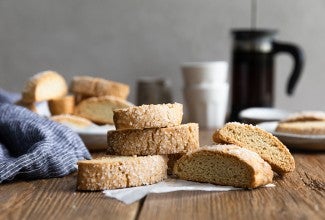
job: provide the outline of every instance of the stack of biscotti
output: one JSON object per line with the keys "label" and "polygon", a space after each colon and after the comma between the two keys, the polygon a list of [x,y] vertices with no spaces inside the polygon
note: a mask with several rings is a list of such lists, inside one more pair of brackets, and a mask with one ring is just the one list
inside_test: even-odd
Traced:
{"label": "stack of biscotti", "polygon": [[292,134],[305,135],[325,135],[325,112],[321,111],[304,111],[300,112],[297,112],[290,115],[286,118],[280,121],[277,126],[276,128],[276,132],[288,133]]}
{"label": "stack of biscotti", "polygon": [[183,106],[177,102],[173,104],[151,105],[145,105],[123,109],[114,110],[114,123],[117,131],[108,132],[108,151],[111,153],[123,155],[152,155],[159,154],[168,156],[168,174],[172,174],[173,166],[176,161],[183,155],[194,150],[199,147],[198,138],[198,124],[193,123],[185,124],[181,124],[183,115]]}
{"label": "stack of biscotti", "polygon": [[150,184],[161,181],[167,177],[168,159],[168,155],[179,154],[184,154],[195,150],[199,148],[199,141],[198,124],[192,123],[186,124],[182,124],[183,108],[181,104],[176,103],[172,104],[148,105],[137,106],[121,109],[114,110],[114,123],[117,130],[112,131],[108,131],[107,136],[109,156],[99,160],[81,161],[78,162],[78,190],[99,190],[119,188]]}
{"label": "stack of biscotti", "polygon": [[175,103],[173,104],[149,105],[145,105],[114,110],[114,123],[117,130],[108,132],[108,144],[109,152],[116,154],[129,156],[132,155],[146,155],[167,154],[184,153],[198,148],[198,124],[193,123],[185,124],[181,124],[183,113],[183,104]]}

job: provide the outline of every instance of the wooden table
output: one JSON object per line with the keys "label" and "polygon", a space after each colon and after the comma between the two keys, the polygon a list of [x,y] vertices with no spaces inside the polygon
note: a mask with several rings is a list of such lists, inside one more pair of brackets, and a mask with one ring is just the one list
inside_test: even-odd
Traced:
{"label": "wooden table", "polygon": [[[296,170],[283,178],[277,178],[273,181],[277,187],[269,188],[261,188],[253,190],[247,190],[223,192],[177,192],[161,194],[151,194],[141,201],[126,205],[116,200],[105,197],[102,192],[76,192],[76,173],[65,177],[31,181],[23,181],[4,184],[0,184],[0,219],[54,219],[58,220],[65,219],[163,219],[248,219],[325,219],[325,153],[312,153],[295,152],[294,157],[296,161]],[[200,132],[200,140],[202,145],[211,143],[211,131]]]}

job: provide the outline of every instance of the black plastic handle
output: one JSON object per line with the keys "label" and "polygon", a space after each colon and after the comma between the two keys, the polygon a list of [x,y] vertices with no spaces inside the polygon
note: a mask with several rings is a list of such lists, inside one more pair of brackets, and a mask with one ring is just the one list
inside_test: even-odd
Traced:
{"label": "black plastic handle", "polygon": [[288,43],[285,43],[273,42],[273,53],[285,52],[291,54],[294,59],[294,67],[289,79],[287,86],[287,94],[291,95],[300,76],[304,66],[304,54],[302,50],[296,45]]}

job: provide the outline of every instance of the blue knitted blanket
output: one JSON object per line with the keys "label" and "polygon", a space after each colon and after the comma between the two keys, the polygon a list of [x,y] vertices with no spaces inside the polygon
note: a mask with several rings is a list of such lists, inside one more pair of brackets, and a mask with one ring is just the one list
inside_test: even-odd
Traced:
{"label": "blue knitted blanket", "polygon": [[91,157],[87,149],[79,136],[66,126],[59,124],[19,106],[12,104],[13,99],[11,94],[0,89],[0,183],[4,181],[10,181],[16,179],[33,179],[59,177],[66,175],[76,170],[76,164],[79,159],[90,159]]}

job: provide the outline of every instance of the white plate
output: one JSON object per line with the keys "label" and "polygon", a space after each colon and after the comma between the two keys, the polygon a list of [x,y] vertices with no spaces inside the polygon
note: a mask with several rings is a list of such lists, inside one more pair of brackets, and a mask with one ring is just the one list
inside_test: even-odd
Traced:
{"label": "white plate", "polygon": [[102,151],[107,149],[107,131],[111,130],[115,130],[115,126],[113,125],[108,125],[100,126],[95,125],[84,128],[79,128],[68,126],[73,130],[79,135],[86,146],[90,151]]}
{"label": "white plate", "polygon": [[265,122],[257,125],[259,127],[271,133],[277,137],[288,147],[292,149],[306,150],[315,151],[321,151],[325,150],[325,135],[305,135],[293,134],[276,132],[275,130],[277,126],[278,122]]}
{"label": "white plate", "polygon": [[[107,125],[99,126],[95,124],[93,124],[90,126],[82,128],[75,125],[71,123],[61,123],[64,125],[68,127],[78,134],[79,135],[89,151],[102,151],[107,149],[107,131],[111,130],[115,130],[115,126],[113,125]],[[39,102],[36,107],[38,113],[42,116],[49,117],[52,115],[51,114],[48,107],[47,102]]]}
{"label": "white plate", "polygon": [[259,107],[255,107],[253,108],[249,108],[242,110],[239,114],[239,118],[240,118],[242,122],[247,123],[255,124],[268,121],[277,121],[282,119],[286,117],[290,114],[290,112],[285,110],[274,108]]}

